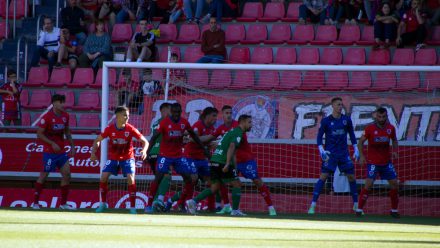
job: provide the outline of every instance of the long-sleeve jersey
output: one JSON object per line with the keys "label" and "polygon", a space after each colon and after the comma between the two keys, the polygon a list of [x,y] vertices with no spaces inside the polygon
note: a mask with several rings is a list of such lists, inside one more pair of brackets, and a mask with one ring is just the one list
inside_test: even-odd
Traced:
{"label": "long-sleeve jersey", "polygon": [[351,142],[354,146],[356,143],[356,138],[354,133],[352,121],[349,116],[343,115],[339,118],[335,118],[331,115],[326,117],[321,120],[321,125],[318,132],[317,138],[317,142],[318,146],[323,144],[323,136],[325,133],[325,150],[330,151],[333,156],[337,157],[341,157],[348,156],[347,137],[347,133],[350,137]]}

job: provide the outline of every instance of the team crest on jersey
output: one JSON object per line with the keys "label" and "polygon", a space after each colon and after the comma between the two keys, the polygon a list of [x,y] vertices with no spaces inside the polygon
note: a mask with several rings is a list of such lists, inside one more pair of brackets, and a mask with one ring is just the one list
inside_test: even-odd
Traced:
{"label": "team crest on jersey", "polygon": [[343,125],[347,125],[347,121],[345,120],[343,120]]}
{"label": "team crest on jersey", "polygon": [[43,119],[42,118],[40,122],[42,125],[45,124],[45,120]]}
{"label": "team crest on jersey", "polygon": [[377,135],[378,133],[378,131],[374,131],[374,134]]}
{"label": "team crest on jersey", "polygon": [[171,125],[169,125],[168,128],[171,128]]}
{"label": "team crest on jersey", "polygon": [[181,129],[184,129],[185,128],[185,124],[181,124]]}
{"label": "team crest on jersey", "polygon": [[332,122],[329,124],[334,125],[334,123]]}
{"label": "team crest on jersey", "polygon": [[127,137],[129,136],[129,132],[125,132],[124,134],[126,138]]}
{"label": "team crest on jersey", "polygon": [[115,136],[115,133],[112,133],[112,136]]}
{"label": "team crest on jersey", "polygon": [[387,129],[387,134],[391,134],[391,129]]}
{"label": "team crest on jersey", "polygon": [[63,122],[66,123],[67,121],[65,117],[62,117]]}
{"label": "team crest on jersey", "polygon": [[52,119],[52,122],[55,122],[55,119]]}

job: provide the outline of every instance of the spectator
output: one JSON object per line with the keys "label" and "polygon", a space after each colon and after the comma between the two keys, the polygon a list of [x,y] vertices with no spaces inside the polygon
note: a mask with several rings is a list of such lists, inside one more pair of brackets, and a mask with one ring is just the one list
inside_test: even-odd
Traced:
{"label": "spectator", "polygon": [[58,56],[57,54],[59,49],[60,29],[56,27],[53,27],[53,23],[50,17],[45,17],[43,21],[43,29],[40,33],[37,43],[37,48],[34,52],[31,63],[31,67],[34,67],[38,66],[41,57],[48,60],[49,66],[49,72],[51,72]]}
{"label": "spectator", "polygon": [[152,26],[151,24],[147,24],[147,20],[142,20],[139,22],[140,28],[140,32],[135,33],[131,41],[127,50],[127,57],[126,61],[129,62],[133,60],[133,56],[137,57],[137,62],[141,62],[145,60],[150,61],[154,61],[156,56],[155,36],[153,32],[151,32]]}
{"label": "spectator", "polygon": [[379,7],[380,1],[378,0],[363,0],[364,7],[365,13],[367,17],[370,24],[373,24],[376,16],[376,12]]}
{"label": "spectator", "polygon": [[21,125],[20,110],[20,94],[22,89],[21,85],[17,82],[17,76],[16,72],[12,70],[8,70],[7,75],[7,83],[6,83],[0,87],[0,93],[3,99],[2,106],[2,118],[4,126],[10,126],[12,123],[19,126]]}
{"label": "spectator", "polygon": [[[146,16],[138,16],[138,20],[147,19],[148,23],[151,24],[153,20],[153,17],[162,17],[161,23],[168,23],[169,21],[170,15],[172,8],[174,5],[176,0],[149,0],[149,2],[147,9],[143,8],[144,14]],[[148,1],[146,0],[139,0],[142,1]]]}
{"label": "spectator", "polygon": [[134,98],[134,104],[132,104],[133,109],[134,108],[138,108],[138,114],[142,114],[144,110],[144,106],[143,102],[144,100],[144,96],[148,96],[150,97],[157,96],[163,93],[163,89],[161,83],[158,81],[153,79],[152,74],[152,70],[150,69],[145,69],[143,72],[142,79],[139,90],[136,91],[137,93]]}
{"label": "spectator", "polygon": [[62,23],[63,28],[65,28],[69,29],[70,33],[74,35],[80,44],[83,45],[86,39],[84,17],[85,16],[83,10],[77,6],[77,0],[69,0],[69,6],[65,8],[62,9],[60,15],[61,15]]}
{"label": "spectator", "polygon": [[416,42],[416,51],[417,51],[425,46],[424,42],[426,38],[427,32],[425,26],[425,15],[421,12],[420,7],[419,0],[413,0],[411,3],[411,9],[406,12],[400,22],[399,26],[397,30],[397,36],[396,43],[399,49],[404,47],[404,46],[412,44],[414,42]]}
{"label": "spectator", "polygon": [[111,47],[111,39],[108,33],[104,32],[104,21],[102,20],[95,21],[96,29],[95,33],[88,36],[85,43],[83,48],[84,50],[80,57],[79,56],[79,61],[80,67],[88,67],[91,65],[95,71],[102,67],[103,61],[111,59],[112,52]]}
{"label": "spectator", "polygon": [[206,1],[209,5],[208,4],[209,7],[207,15],[200,21],[203,23],[208,22],[211,16],[214,17],[216,17],[217,23],[221,23],[223,14],[223,5],[225,4],[224,0],[206,0]]}
{"label": "spectator", "polygon": [[72,72],[76,69],[78,62],[77,50],[78,42],[75,40],[71,40],[70,33],[68,29],[62,29],[61,32],[60,40],[60,44],[58,56],[58,61],[56,65],[54,66],[59,67],[63,66],[62,65],[62,60],[64,59],[68,59],[69,66]]}
{"label": "spectator", "polygon": [[171,1],[169,2],[173,4],[171,6],[172,8],[170,13],[169,22],[167,23],[172,24],[177,22],[177,21],[180,17],[183,12],[183,0],[177,0],[175,1]]}
{"label": "spectator", "polygon": [[135,20],[136,18],[137,5],[136,1],[130,0],[117,0],[113,2],[113,3],[115,7],[118,11],[116,15],[116,23],[123,23],[127,20]]}
{"label": "spectator", "polygon": [[299,6],[299,24],[305,24],[308,17],[310,18],[313,23],[319,22],[322,26],[325,22],[327,18],[326,10],[328,5],[324,0],[303,0],[303,4]]}
{"label": "spectator", "polygon": [[[174,83],[185,83],[186,81],[186,75],[185,70],[181,69],[170,69],[170,81]],[[172,53],[171,56],[171,63],[176,63],[181,62],[177,53]],[[166,72],[165,70],[164,73]]]}
{"label": "spectator", "polygon": [[133,104],[134,106],[135,96],[137,93],[139,86],[140,85],[135,85],[134,81],[131,78],[131,73],[130,69],[127,68],[122,70],[122,74],[123,80],[122,84],[120,85],[118,97],[118,105],[129,107],[132,107]]}
{"label": "spectator", "polygon": [[225,39],[225,32],[217,27],[216,17],[211,17],[209,22],[210,28],[209,30],[205,30],[202,35],[201,44],[201,49],[204,54],[205,55],[196,62],[200,63],[222,63],[225,59],[226,54]]}
{"label": "spectator", "polygon": [[116,19],[116,14],[118,13],[118,9],[115,6],[112,0],[99,0],[97,9],[95,13],[95,19],[102,20],[108,18],[110,26],[110,30],[111,30],[115,23]]}
{"label": "spectator", "polygon": [[426,4],[430,14],[431,19],[430,17],[429,23],[431,26],[438,25],[440,24],[440,0],[432,0],[430,1],[428,0]]}
{"label": "spectator", "polygon": [[374,34],[376,43],[373,48],[376,49],[382,45],[380,43],[384,41],[385,42],[384,47],[385,49],[389,48],[390,44],[396,37],[397,25],[399,22],[399,17],[391,11],[390,3],[384,3],[379,11],[376,16],[374,24]]}
{"label": "spectator", "polygon": [[[184,4],[183,5],[184,9],[184,13],[186,17],[186,21],[187,23],[191,23],[193,22],[197,24],[201,23],[200,22],[200,17],[201,17],[203,13],[204,3],[205,5],[205,0],[184,0]],[[193,10],[195,10],[195,15],[193,15]]]}

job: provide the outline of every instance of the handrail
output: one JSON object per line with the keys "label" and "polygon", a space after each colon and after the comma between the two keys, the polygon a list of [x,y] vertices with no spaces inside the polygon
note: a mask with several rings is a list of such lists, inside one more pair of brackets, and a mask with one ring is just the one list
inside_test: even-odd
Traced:
{"label": "handrail", "polygon": [[28,15],[28,0],[25,0],[25,4],[24,5],[25,9],[25,13],[24,14],[27,19]]}
{"label": "handrail", "polygon": [[16,32],[16,18],[17,4],[17,0],[14,0],[13,3],[14,4],[13,7],[13,37],[15,40]]}
{"label": "handrail", "polygon": [[59,11],[60,5],[59,1],[61,0],[57,0],[56,3],[56,27],[59,27],[59,15],[60,9]]}
{"label": "handrail", "polygon": [[17,77],[20,73],[20,60],[22,56],[20,56],[22,52],[21,51],[20,47],[22,39],[25,43],[24,60],[24,82],[28,81],[27,80],[27,71],[28,53],[28,39],[24,36],[22,36],[18,39],[17,44],[17,58],[16,67]]}
{"label": "handrail", "polygon": [[44,14],[40,14],[37,19],[36,33],[37,41],[38,41],[40,29],[40,26],[41,18],[45,18],[47,16]]}
{"label": "handrail", "polygon": [[36,6],[35,0],[32,0],[33,5],[32,3],[33,7],[32,5],[32,16],[34,19],[35,15],[35,8],[36,10],[35,4]]}
{"label": "handrail", "polygon": [[9,34],[8,36],[9,32],[9,6],[8,8],[9,4],[9,0],[6,0],[6,4],[5,9],[6,10],[5,23],[6,27],[5,25],[6,33],[6,38],[8,38]]}

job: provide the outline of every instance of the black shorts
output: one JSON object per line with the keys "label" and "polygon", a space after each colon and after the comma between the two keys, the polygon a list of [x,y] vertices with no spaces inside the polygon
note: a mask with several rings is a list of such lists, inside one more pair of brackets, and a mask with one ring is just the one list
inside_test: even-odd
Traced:
{"label": "black shorts", "polygon": [[223,172],[224,164],[216,163],[211,163],[210,165],[211,181],[215,183],[216,181],[227,183],[236,180],[238,180],[238,175],[237,171],[235,167],[230,165],[227,172]]}

